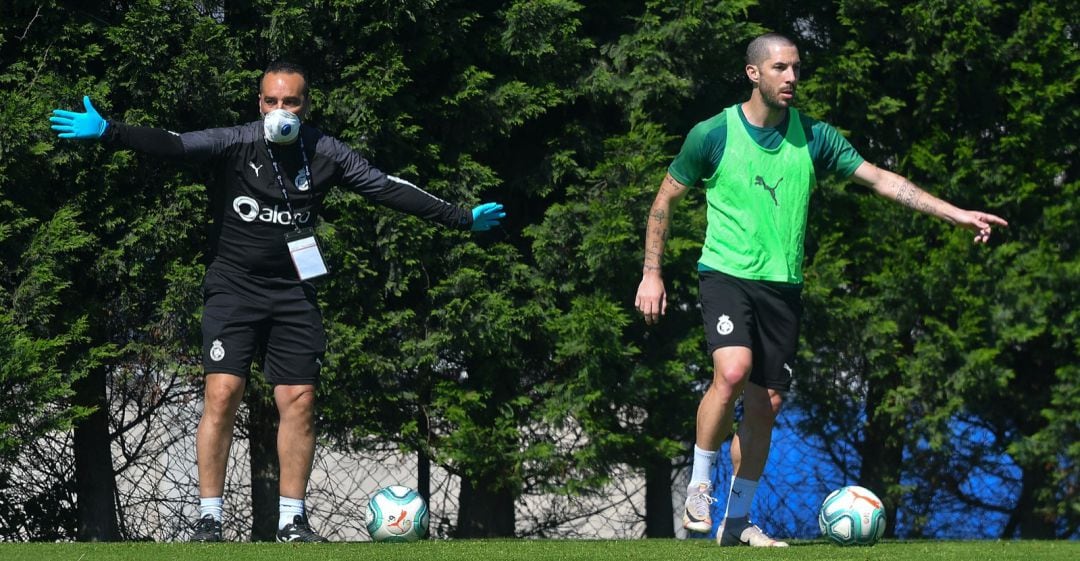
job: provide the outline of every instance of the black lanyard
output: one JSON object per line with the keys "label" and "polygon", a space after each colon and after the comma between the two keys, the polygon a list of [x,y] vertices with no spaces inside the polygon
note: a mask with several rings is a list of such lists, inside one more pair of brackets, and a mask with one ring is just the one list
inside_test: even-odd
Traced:
{"label": "black lanyard", "polygon": [[[281,190],[290,217],[290,221],[298,232],[299,231],[298,218],[292,207],[278,164],[268,141],[264,139],[264,143],[274,171],[277,182]],[[309,189],[313,187],[314,182],[309,163],[304,146],[302,135],[299,139],[299,145],[303,161],[304,169],[309,187]]]}

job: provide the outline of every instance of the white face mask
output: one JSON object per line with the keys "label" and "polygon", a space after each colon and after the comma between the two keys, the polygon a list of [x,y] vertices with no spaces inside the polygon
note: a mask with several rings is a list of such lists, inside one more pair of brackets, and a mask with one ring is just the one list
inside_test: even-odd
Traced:
{"label": "white face mask", "polygon": [[264,123],[264,131],[266,140],[280,144],[289,144],[295,141],[298,136],[301,122],[298,116],[293,113],[283,109],[276,109],[264,115],[263,119]]}

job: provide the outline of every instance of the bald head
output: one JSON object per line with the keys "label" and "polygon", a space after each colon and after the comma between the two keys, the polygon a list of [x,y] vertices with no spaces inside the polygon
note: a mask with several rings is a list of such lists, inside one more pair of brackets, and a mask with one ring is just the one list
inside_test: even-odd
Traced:
{"label": "bald head", "polygon": [[770,50],[773,46],[788,47],[796,47],[795,43],[787,37],[778,33],[767,33],[756,38],[749,43],[746,53],[746,64],[751,65],[760,66],[763,62],[769,58]]}

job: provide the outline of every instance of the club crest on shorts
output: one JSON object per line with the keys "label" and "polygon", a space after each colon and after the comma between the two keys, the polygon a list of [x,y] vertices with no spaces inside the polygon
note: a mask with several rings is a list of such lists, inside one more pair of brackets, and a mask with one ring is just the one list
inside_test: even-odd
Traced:
{"label": "club crest on shorts", "polygon": [[733,323],[728,315],[720,315],[716,328],[719,335],[727,335],[733,332],[734,328],[734,324]]}
{"label": "club crest on shorts", "polygon": [[221,361],[225,356],[225,350],[223,344],[220,340],[215,339],[212,343],[210,351],[210,358],[215,361]]}

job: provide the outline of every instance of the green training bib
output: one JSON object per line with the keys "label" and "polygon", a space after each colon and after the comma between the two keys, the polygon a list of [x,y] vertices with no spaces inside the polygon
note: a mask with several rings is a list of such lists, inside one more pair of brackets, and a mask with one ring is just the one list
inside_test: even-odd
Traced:
{"label": "green training bib", "polygon": [[707,207],[707,232],[699,264],[740,278],[801,284],[805,233],[810,191],[815,182],[814,168],[797,109],[789,108],[789,125],[783,142],[773,150],[763,148],[753,140],[739,117],[737,105],[725,110],[727,125],[726,145],[722,159],[714,174],[705,181]]}

